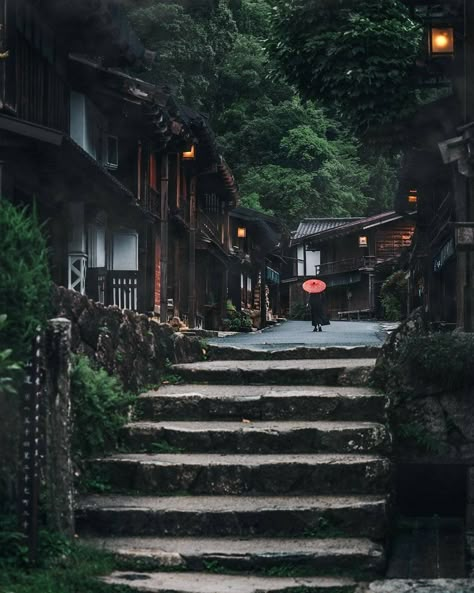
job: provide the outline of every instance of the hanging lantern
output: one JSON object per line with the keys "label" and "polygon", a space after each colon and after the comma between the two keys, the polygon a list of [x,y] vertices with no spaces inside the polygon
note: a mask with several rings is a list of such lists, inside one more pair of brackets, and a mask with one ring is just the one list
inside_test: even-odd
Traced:
{"label": "hanging lantern", "polygon": [[436,25],[430,27],[429,36],[429,49],[431,57],[437,57],[450,56],[454,55],[454,27],[441,27]]}
{"label": "hanging lantern", "polygon": [[366,236],[361,236],[363,235],[359,236],[359,247],[362,248],[368,247],[368,237]]}
{"label": "hanging lantern", "polygon": [[244,227],[238,227],[237,232],[237,237],[241,239],[245,239],[247,235],[247,229]]}
{"label": "hanging lantern", "polygon": [[185,160],[194,160],[195,158],[195,146],[194,143],[188,151],[186,151],[182,152],[182,159]]}
{"label": "hanging lantern", "polygon": [[408,198],[408,203],[413,205],[417,204],[418,199],[417,190],[415,189],[413,189],[409,191]]}

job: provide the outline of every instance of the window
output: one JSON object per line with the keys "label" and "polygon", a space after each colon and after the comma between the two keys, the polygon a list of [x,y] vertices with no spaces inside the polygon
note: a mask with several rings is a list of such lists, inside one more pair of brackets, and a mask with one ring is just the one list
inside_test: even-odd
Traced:
{"label": "window", "polygon": [[[71,92],[70,107],[70,134],[72,139],[91,156],[96,160],[100,154],[102,119],[100,113],[90,101],[81,93],[74,92]],[[118,148],[115,146],[115,156],[117,162],[118,160]],[[113,157],[114,148],[112,144],[111,148]]]}
{"label": "window", "polygon": [[117,169],[119,164],[118,147],[118,138],[110,135],[106,135],[104,145],[104,164],[107,168],[112,169]]}
{"label": "window", "polygon": [[116,271],[138,271],[138,232],[131,230],[124,230],[113,233],[112,269]]}

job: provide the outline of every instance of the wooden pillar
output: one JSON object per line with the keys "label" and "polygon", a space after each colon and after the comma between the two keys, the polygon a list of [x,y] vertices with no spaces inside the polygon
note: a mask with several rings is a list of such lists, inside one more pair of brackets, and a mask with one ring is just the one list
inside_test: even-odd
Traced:
{"label": "wooden pillar", "polygon": [[161,207],[160,215],[161,219],[160,224],[160,275],[161,279],[160,284],[160,321],[164,323],[168,321],[167,316],[167,310],[168,298],[167,294],[168,282],[168,253],[169,249],[168,240],[168,200],[169,178],[169,163],[167,154],[163,154],[161,162]]}
{"label": "wooden pillar", "polygon": [[[474,121],[474,5],[472,0],[465,0],[465,53],[464,57],[465,63],[465,120],[466,124],[470,123]],[[474,331],[474,254],[472,250],[468,250],[463,257],[464,265],[464,330],[468,332]],[[474,178],[468,179],[468,188],[466,192],[466,197],[465,216],[464,221],[472,223],[474,215]]]}
{"label": "wooden pillar", "polygon": [[261,271],[260,294],[260,301],[261,323],[261,330],[266,326],[266,271],[265,256],[263,259],[261,266]]}
{"label": "wooden pillar", "polygon": [[190,231],[189,234],[189,260],[188,293],[189,302],[188,311],[188,321],[190,329],[196,327],[196,294],[197,290],[196,283],[196,237],[197,215],[196,192],[196,185],[197,181],[195,176],[193,176],[190,185],[189,208]]}

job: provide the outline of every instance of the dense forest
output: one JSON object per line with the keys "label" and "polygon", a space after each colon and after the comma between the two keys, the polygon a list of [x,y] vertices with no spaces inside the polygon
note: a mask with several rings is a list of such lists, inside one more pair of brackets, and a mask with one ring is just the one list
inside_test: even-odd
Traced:
{"label": "dense forest", "polygon": [[146,47],[157,52],[157,58],[151,70],[139,75],[151,81],[169,86],[178,99],[208,115],[219,140],[223,153],[233,170],[241,191],[242,204],[278,215],[291,227],[301,218],[315,216],[352,216],[376,213],[391,208],[396,185],[397,156],[366,141],[355,123],[361,121],[358,113],[352,118],[343,110],[344,104],[338,104],[339,109],[330,109],[335,99],[318,84],[311,85],[311,92],[306,92],[301,80],[310,80],[308,72],[298,73],[292,66],[288,54],[283,51],[289,32],[278,20],[273,0],[143,0],[130,4],[129,17]]}

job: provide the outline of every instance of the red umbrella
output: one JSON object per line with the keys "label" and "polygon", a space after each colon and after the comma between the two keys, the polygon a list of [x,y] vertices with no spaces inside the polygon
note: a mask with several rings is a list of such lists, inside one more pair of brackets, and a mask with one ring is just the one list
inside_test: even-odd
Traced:
{"label": "red umbrella", "polygon": [[305,291],[311,294],[313,294],[322,293],[326,288],[326,283],[321,280],[317,279],[313,279],[305,281],[302,287]]}

